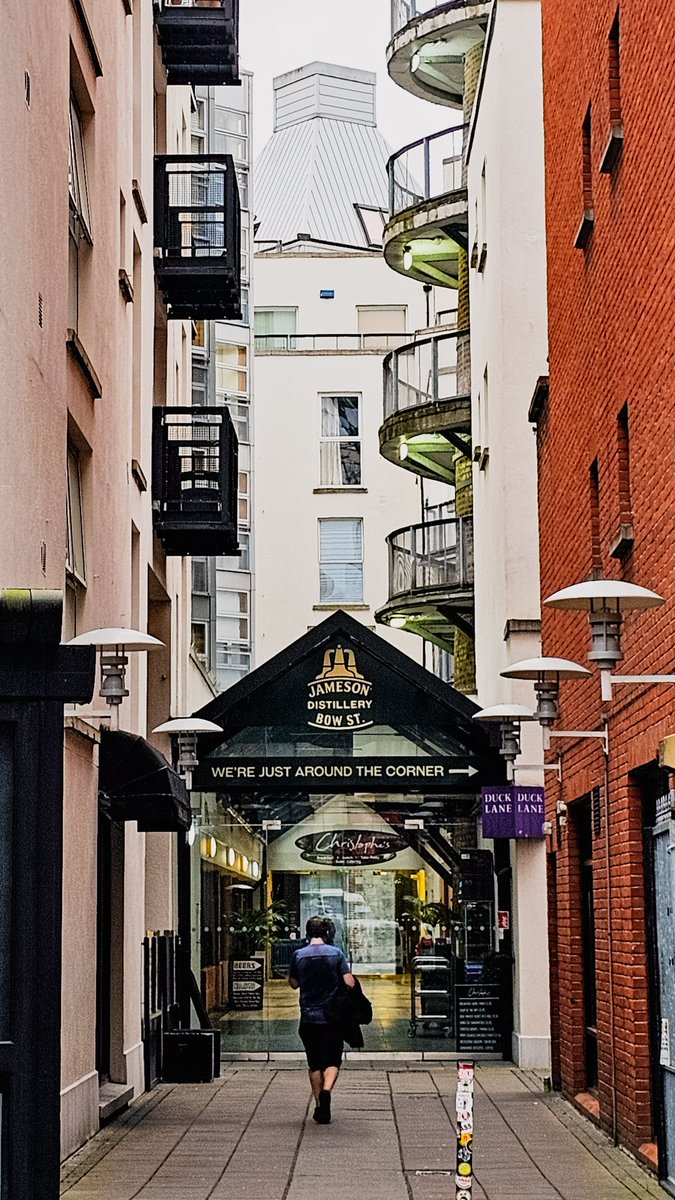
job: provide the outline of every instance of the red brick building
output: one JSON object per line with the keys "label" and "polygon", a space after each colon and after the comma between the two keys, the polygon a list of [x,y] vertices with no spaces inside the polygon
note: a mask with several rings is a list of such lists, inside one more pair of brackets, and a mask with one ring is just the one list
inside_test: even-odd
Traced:
{"label": "red brick building", "polygon": [[[543,0],[550,385],[539,389],[531,407],[538,435],[542,597],[588,578],[618,579],[652,589],[666,600],[662,606],[624,615],[620,674],[672,673],[675,669],[675,495],[671,484],[675,462],[675,129],[675,13],[672,0],[596,0]],[[548,782],[551,944],[555,1077],[564,1091],[628,1148],[659,1167],[659,1174],[675,1188],[675,866],[671,860],[673,791],[667,771],[659,767],[659,744],[675,730],[675,685],[616,684],[611,702],[602,703],[597,669],[591,679],[562,683],[559,730],[599,730],[608,721],[609,757],[598,739],[564,739],[551,743],[562,759],[562,780]],[[543,605],[543,652],[589,665],[590,633],[586,614],[553,610]]]}

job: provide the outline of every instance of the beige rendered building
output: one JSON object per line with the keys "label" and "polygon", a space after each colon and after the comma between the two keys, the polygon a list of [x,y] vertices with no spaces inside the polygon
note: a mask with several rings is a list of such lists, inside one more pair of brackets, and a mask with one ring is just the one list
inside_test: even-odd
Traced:
{"label": "beige rendered building", "polygon": [[[0,248],[0,402],[3,436],[0,446],[0,587],[61,589],[65,595],[63,640],[108,626],[149,632],[163,644],[151,653],[130,653],[125,696],[117,711],[99,699],[67,711],[65,729],[62,1083],[62,1152],[70,1153],[98,1128],[99,1116],[144,1090],[148,1074],[148,1013],[142,1011],[143,945],[146,932],[177,930],[176,838],[181,838],[180,788],[161,799],[178,810],[141,833],[136,819],[115,810],[115,771],[135,753],[127,735],[138,735],[171,757],[169,739],[150,732],[165,719],[186,713],[190,649],[189,553],[214,552],[193,515],[179,538],[168,521],[162,464],[177,462],[182,486],[199,461],[181,441],[190,419],[166,432],[170,410],[191,404],[191,316],[236,314],[237,299],[223,271],[239,209],[227,156],[198,176],[154,156],[190,154],[190,82],[232,82],[237,72],[231,3],[206,14],[205,39],[227,50],[208,77],[204,53],[188,53],[191,24],[202,5],[134,0],[52,0],[47,5],[8,0],[3,25],[0,78],[3,130],[0,136],[0,194],[5,223]],[[217,305],[211,304],[209,254],[218,245]],[[178,283],[170,277],[172,220],[178,230]],[[115,724],[119,728],[106,753],[106,781],[98,757]],[[205,196],[208,212],[198,224],[195,210]],[[153,452],[153,407],[166,410],[155,424]],[[153,754],[143,740],[139,754]]]}

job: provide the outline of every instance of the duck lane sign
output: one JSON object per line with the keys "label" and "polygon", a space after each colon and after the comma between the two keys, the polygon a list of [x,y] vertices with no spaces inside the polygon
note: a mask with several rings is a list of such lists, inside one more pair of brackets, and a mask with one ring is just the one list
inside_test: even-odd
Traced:
{"label": "duck lane sign", "polygon": [[308,684],[307,712],[309,725],[313,728],[352,731],[367,728],[373,725],[373,684],[358,670],[354,651],[339,645],[325,652],[322,670]]}
{"label": "duck lane sign", "polygon": [[495,838],[540,838],[544,836],[543,827],[545,819],[545,789],[538,787],[520,787],[513,785],[503,785],[499,787],[484,788],[481,792],[482,829],[484,837]]}

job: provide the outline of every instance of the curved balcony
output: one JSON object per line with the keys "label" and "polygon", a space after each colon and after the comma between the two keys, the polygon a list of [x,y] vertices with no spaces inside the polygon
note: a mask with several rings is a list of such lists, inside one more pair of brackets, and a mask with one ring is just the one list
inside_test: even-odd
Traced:
{"label": "curved balcony", "polygon": [[452,107],[462,108],[464,91],[464,55],[484,41],[492,0],[446,0],[445,4],[429,0],[391,0],[391,40],[387,50],[388,70],[392,80],[404,89],[421,98]]}
{"label": "curved balcony", "polygon": [[376,613],[377,622],[417,633],[448,651],[453,652],[455,628],[459,628],[473,636],[473,521],[471,516],[435,520],[397,530],[387,537],[389,557],[389,600]]}
{"label": "curved balcony", "polygon": [[392,351],[384,360],[384,420],[379,432],[380,453],[390,461],[423,476],[454,485],[457,450],[470,457],[471,441],[470,353],[468,330],[434,333]]}
{"label": "curved balcony", "polygon": [[457,125],[420,139],[404,147],[390,158],[387,165],[389,189],[389,219],[383,234],[384,257],[391,268],[420,282],[458,287],[458,258],[460,248],[466,249],[468,240],[468,204],[466,187],[463,183],[463,146],[465,125]]}

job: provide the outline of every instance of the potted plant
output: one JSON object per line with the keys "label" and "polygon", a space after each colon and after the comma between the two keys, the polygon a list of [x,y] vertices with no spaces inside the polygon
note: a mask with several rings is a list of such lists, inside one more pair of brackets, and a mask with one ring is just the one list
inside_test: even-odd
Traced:
{"label": "potted plant", "polygon": [[286,906],[280,902],[274,902],[264,908],[254,909],[231,915],[229,929],[232,939],[232,954],[230,960],[230,1003],[234,1009],[259,1009],[263,1008],[264,982],[264,958],[258,956],[260,951],[264,951],[282,937],[287,925]]}

